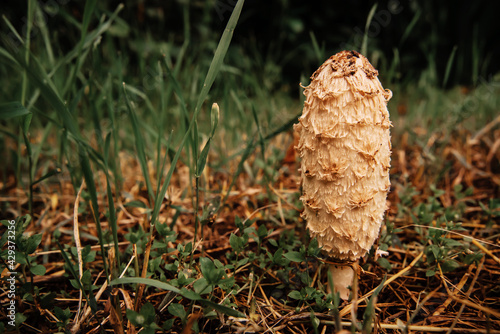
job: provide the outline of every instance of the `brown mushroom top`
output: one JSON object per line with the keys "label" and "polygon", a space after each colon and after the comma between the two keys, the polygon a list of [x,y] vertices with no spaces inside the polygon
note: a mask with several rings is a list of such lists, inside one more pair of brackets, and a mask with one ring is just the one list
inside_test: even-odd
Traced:
{"label": "brown mushroom top", "polygon": [[343,77],[353,75],[355,75],[357,70],[360,69],[364,72],[368,78],[372,79],[373,77],[378,76],[378,72],[371,64],[366,58],[356,51],[342,51],[332,56],[326,61],[315,71],[311,77],[312,81],[325,67],[331,68],[332,72],[328,73],[333,77]]}

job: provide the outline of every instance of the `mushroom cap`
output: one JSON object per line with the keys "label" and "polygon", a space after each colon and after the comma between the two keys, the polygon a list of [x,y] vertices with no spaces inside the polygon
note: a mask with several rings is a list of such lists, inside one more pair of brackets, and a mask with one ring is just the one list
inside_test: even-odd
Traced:
{"label": "mushroom cap", "polygon": [[296,148],[301,158],[300,168],[302,187],[303,216],[306,220],[312,237],[316,237],[320,245],[329,255],[337,259],[354,261],[367,253],[378,236],[386,207],[386,197],[390,187],[389,175],[391,150],[389,113],[387,109],[387,102],[393,96],[390,91],[383,88],[377,77],[378,73],[365,57],[355,51],[341,51],[325,61],[311,77],[312,81],[303,91],[306,97],[302,115],[294,128],[299,134],[299,142]]}

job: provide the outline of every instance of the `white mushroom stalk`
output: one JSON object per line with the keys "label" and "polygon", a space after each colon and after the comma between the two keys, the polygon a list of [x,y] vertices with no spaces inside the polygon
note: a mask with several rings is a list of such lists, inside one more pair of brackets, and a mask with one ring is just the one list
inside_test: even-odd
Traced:
{"label": "white mushroom stalk", "polygon": [[[384,89],[377,77],[378,73],[365,57],[355,51],[342,51],[326,60],[312,76],[310,85],[304,91],[306,98],[302,115],[295,127],[300,137],[297,149],[301,158],[302,201],[304,205],[303,217],[305,218],[312,237],[316,237],[321,247],[334,259],[340,261],[355,261],[367,253],[377,238],[387,205],[386,199],[390,186],[389,175],[391,150],[389,113],[387,109],[387,103],[392,96],[391,91]],[[347,299],[349,294],[347,287],[352,282],[353,272],[349,267],[339,267],[332,271],[336,288],[343,299]]]}

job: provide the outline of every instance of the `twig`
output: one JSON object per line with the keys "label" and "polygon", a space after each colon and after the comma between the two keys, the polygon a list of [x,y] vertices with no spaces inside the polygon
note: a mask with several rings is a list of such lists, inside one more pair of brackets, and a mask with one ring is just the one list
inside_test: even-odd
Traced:
{"label": "twig", "polygon": [[[60,250],[53,250],[51,251],[42,251],[34,252],[33,255],[35,256],[50,255],[57,254],[61,254]],[[130,245],[132,243],[129,241],[118,242],[118,246]],[[90,249],[93,250],[100,249],[101,246],[99,245],[93,245],[95,246],[91,246]],[[108,248],[109,247],[113,247],[114,245],[114,243],[107,243],[109,244],[104,244],[104,247]]]}
{"label": "twig", "polygon": [[[409,325],[407,330],[426,333],[433,332],[445,332],[451,329],[448,327],[437,327],[431,326],[413,325]],[[496,330],[485,330],[476,328],[472,329],[468,328],[457,328],[453,329],[453,333],[466,333],[475,334],[477,333],[500,334],[500,331]],[[383,329],[397,330],[400,331],[402,330],[401,326],[397,324],[392,324],[380,323],[376,325]],[[324,320],[320,320],[320,324],[330,325],[334,325],[333,321]],[[342,326],[349,327],[353,324],[350,322],[341,322]]]}
{"label": "twig", "polygon": [[242,223],[244,225],[247,221],[251,219],[252,215],[253,216],[260,211],[271,207],[277,206],[277,204],[271,204],[264,206],[257,209],[252,212]]}
{"label": "twig", "polygon": [[417,303],[416,309],[415,310],[408,321],[407,325],[405,326],[406,332],[407,333],[411,332],[410,331],[409,329],[410,325],[423,307],[428,300],[434,296],[434,294],[442,287],[440,286],[439,286],[432,291],[425,297],[424,298],[421,303]]}
{"label": "twig", "polygon": [[[462,278],[459,283],[456,287],[453,292],[453,294],[457,294],[464,286],[469,278],[471,270],[472,270],[474,266],[472,265],[470,266],[469,267],[469,272],[465,275]],[[433,316],[437,316],[441,314],[448,306],[451,303],[453,299],[451,297],[447,297],[449,298],[433,313]]]}
{"label": "twig", "polygon": [[[81,280],[83,273],[83,262],[82,253],[81,249],[82,249],[80,237],[79,232],[79,226],[78,217],[79,203],[81,195],[82,190],[85,185],[85,179],[83,179],[75,200],[74,209],[74,215],[73,219],[74,225],[73,224],[74,237],[77,253],[79,272],[79,279]],[[75,320],[74,319],[75,324],[79,324],[79,319],[81,310],[83,294],[82,290],[79,290],[79,296],[78,311],[77,309]]]}
{"label": "twig", "polygon": [[[474,286],[481,270],[484,262],[484,258],[483,256],[479,265],[475,275],[468,290],[466,294],[467,298],[469,297],[471,292],[472,292]],[[458,322],[462,313],[465,308],[465,304],[462,304],[459,311],[456,316],[450,328],[447,332],[447,334],[450,334]]]}
{"label": "twig", "polygon": [[[475,304],[467,300],[463,300],[457,297],[451,296],[454,300],[462,304],[461,307],[447,333],[448,334],[452,333],[456,324],[459,320],[462,313],[465,308],[465,306],[469,306],[480,310],[485,313],[491,314],[500,319],[500,314],[497,312],[488,308],[483,307]],[[473,290],[479,274],[482,269],[485,260],[484,256],[480,262],[477,269],[476,273],[466,294],[466,296],[468,299]]]}
{"label": "twig", "polygon": [[[451,234],[457,235],[461,237],[471,239],[473,243],[483,250],[484,251],[493,256],[492,253],[485,248],[481,245],[479,243],[490,245],[490,246],[500,248],[497,244],[490,242],[464,234],[454,231],[443,228],[432,226],[416,224],[411,224],[403,226],[397,228],[401,229],[415,227],[432,229],[442,231]],[[496,258],[497,262],[500,261],[500,259]]]}
{"label": "twig", "polygon": [[500,264],[500,258],[499,258],[492,253],[491,251],[486,248],[480,243],[477,240],[473,239],[472,238],[472,243],[475,245],[485,253],[492,257],[496,262]]}
{"label": "twig", "polygon": [[[154,236],[155,230],[153,229],[153,225],[151,225],[150,232],[150,236],[144,252],[143,266],[141,276],[142,278],[146,278],[150,255],[152,244],[155,238]],[[139,284],[138,290],[137,293],[135,300],[136,302],[135,307],[135,311],[139,313],[142,296],[147,285],[143,284]]]}
{"label": "twig", "polygon": [[468,140],[467,144],[470,145],[478,144],[479,143],[479,139],[488,132],[495,126],[499,123],[500,123],[500,116],[499,116],[485,126],[479,131],[469,140]]}
{"label": "twig", "polygon": [[[280,199],[285,203],[292,208],[297,211],[301,211],[300,209],[291,203],[285,198],[284,198],[282,194],[273,187],[272,186],[271,184],[268,185],[270,188],[278,197]],[[280,185],[280,191],[282,191],[282,182]]]}
{"label": "twig", "polygon": [[[267,304],[268,305],[269,305],[271,312],[275,320],[281,316],[278,312],[274,310],[273,304],[270,302],[261,285],[259,284],[258,286],[261,293]],[[268,328],[267,324],[266,322],[266,325]],[[257,305],[258,307],[258,304]]]}
{"label": "twig", "polygon": [[[87,305],[83,314],[83,315],[79,321],[80,322],[76,322],[72,329],[72,333],[76,333],[79,329],[82,322],[90,315],[91,311],[91,309],[89,305]],[[95,296],[96,302],[99,301],[99,300],[103,293],[106,289],[108,285],[107,280],[105,280],[103,284]],[[102,271],[96,279],[94,283],[96,283],[100,276],[102,275]]]}
{"label": "twig", "polygon": [[[390,278],[388,278],[384,284],[384,286],[386,286],[396,279],[402,276],[412,268],[420,259],[423,255],[425,253],[421,252],[409,265]],[[375,288],[356,301],[356,305],[360,303],[368,298],[375,292],[376,288]],[[350,304],[346,306],[338,313],[342,317],[349,313],[351,310],[351,304]]]}

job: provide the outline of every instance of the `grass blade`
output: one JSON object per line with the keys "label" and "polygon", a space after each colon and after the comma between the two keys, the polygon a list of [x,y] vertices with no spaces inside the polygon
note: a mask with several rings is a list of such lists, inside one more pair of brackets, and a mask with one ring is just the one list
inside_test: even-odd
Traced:
{"label": "grass blade", "polygon": [[96,224],[99,242],[103,259],[103,264],[106,275],[106,279],[107,279],[109,283],[109,273],[108,269],[107,258],[104,246],[106,243],[104,238],[99,216],[99,207],[98,203],[97,192],[88,154],[83,146],[79,144],[79,155],[81,168],[86,182],[88,192],[90,196],[91,202],[91,208],[93,217]]}
{"label": "grass blade", "polygon": [[76,78],[77,74],[80,70],[84,60],[87,53],[86,51],[82,56],[82,50],[84,46],[86,35],[87,37],[87,30],[90,22],[91,16],[94,12],[95,7],[97,0],[87,0],[85,5],[81,30],[81,35],[80,42],[78,45],[78,52],[79,57],[77,58],[77,62],[75,66],[73,66],[70,76],[70,78],[67,82],[65,89],[63,91],[63,95],[69,91],[71,87],[76,86],[74,85]]}
{"label": "grass blade", "polygon": [[124,93],[127,108],[133,129],[135,140],[135,144],[138,157],[142,172],[145,179],[147,190],[152,202],[154,195],[148,169],[143,138],[139,129],[139,122],[135,113],[133,110],[125,88],[125,83],[123,83],[123,95]]}
{"label": "grass blade", "polygon": [[[115,254],[115,258],[117,259],[117,267],[120,268],[120,254],[118,246],[118,228],[117,224],[116,211],[113,199],[113,195],[110,183],[109,169],[108,162],[109,150],[111,138],[111,133],[106,136],[104,147],[104,170],[106,177],[106,189],[108,201],[109,219],[108,223],[111,228],[113,238]],[[113,271],[110,275],[114,275]]]}
{"label": "grass blade", "polygon": [[33,216],[33,177],[34,173],[33,156],[32,150],[29,133],[29,130],[31,123],[33,113],[29,113],[22,118],[22,131],[23,137],[27,152],[28,162],[28,166],[29,188],[29,211],[31,216]]}
{"label": "grass blade", "polygon": [[372,331],[372,327],[373,319],[375,315],[375,306],[378,294],[380,293],[384,286],[384,284],[387,278],[387,275],[385,275],[382,281],[379,285],[375,290],[373,294],[369,300],[365,311],[363,315],[363,320],[362,333],[371,333]]}
{"label": "grass blade", "polygon": [[324,60],[325,56],[324,55],[324,47],[322,47],[320,48],[317,40],[315,35],[313,31],[310,31],[309,33],[313,47],[314,52],[318,61],[318,63],[320,63]]}
{"label": "grass blade", "polygon": [[[164,198],[176,165],[182,150],[189,136],[202,105],[214,81],[216,76],[220,70],[221,65],[228,48],[238,19],[244,2],[244,0],[239,0],[235,7],[220,41],[209,69],[193,115],[190,122],[189,127],[186,132],[172,161],[171,166],[161,190],[160,198]],[[158,216],[161,205],[161,203],[155,203],[155,205],[150,223],[154,224]]]}
{"label": "grass blade", "polygon": [[361,54],[365,55],[366,57],[367,53],[368,33],[370,25],[376,10],[378,4],[376,2],[372,7],[368,15],[365,27],[365,31],[363,37],[361,48]]}
{"label": "grass blade", "polygon": [[208,157],[211,141],[215,133],[217,127],[219,116],[219,107],[217,103],[213,103],[211,110],[211,132],[209,137],[204,147],[201,152],[197,162],[196,177],[200,177],[205,167]]}
{"label": "grass blade", "polygon": [[334,283],[331,270],[328,270],[327,273],[328,277],[328,281],[332,297],[332,304],[333,308],[332,311],[334,318],[336,331],[339,332],[342,330],[341,318],[339,312],[340,299],[340,295],[338,291],[337,293],[334,288]]}
{"label": "grass blade", "polygon": [[9,102],[0,104],[0,119],[6,120],[11,118],[24,116],[30,113],[28,109],[24,107],[21,103],[17,101],[12,101],[14,102]]}
{"label": "grass blade", "polygon": [[56,63],[54,67],[50,70],[49,77],[50,77],[62,66],[71,63],[73,59],[80,56],[80,52],[91,47],[94,43],[97,40],[108,30],[120,11],[124,8],[124,4],[120,4],[113,13],[107,21],[101,24],[94,30],[87,34],[81,50],[79,49],[81,45],[78,45],[69,52],[62,58],[60,62]]}
{"label": "grass blade", "polygon": [[110,285],[128,284],[142,284],[152,286],[164,290],[171,291],[191,300],[196,301],[202,304],[202,305],[210,307],[230,316],[246,318],[246,316],[242,313],[229,307],[218,304],[208,300],[204,299],[200,296],[192,291],[187,290],[183,289],[179,289],[174,286],[164,282],[158,280],[136,277],[122,277],[114,280],[110,282]]}
{"label": "grass blade", "polygon": [[406,28],[403,34],[399,43],[400,48],[402,45],[410,35],[413,29],[418,21],[420,17],[422,12],[420,8],[419,8],[415,14],[411,21]]}
{"label": "grass blade", "polygon": [[216,77],[219,72],[222,65],[223,60],[228,49],[230,43],[238,20],[245,0],[239,0],[235,6],[224,32],[220,40],[213,59],[206,77],[196,105],[194,118],[196,117]]}
{"label": "grass blade", "polygon": [[67,107],[58,93],[56,88],[52,81],[43,68],[35,56],[31,55],[29,63],[14,50],[10,50],[9,56],[21,67],[25,69],[31,83],[40,90],[42,94],[46,99],[54,108],[62,121],[64,126],[76,140],[82,141],[80,135],[75,117],[70,113]]}
{"label": "grass blade", "polygon": [[33,186],[45,180],[46,179],[58,174],[59,174],[63,171],[59,168],[55,168],[50,170],[45,174],[38,179],[34,181],[33,182],[32,184]]}
{"label": "grass blade", "polygon": [[[29,51],[31,46],[31,32],[33,25],[33,19],[35,11],[36,2],[33,0],[28,0],[28,16],[27,20],[26,39],[25,46],[26,44],[25,53],[25,57],[24,59],[26,63],[29,63],[30,53]],[[22,104],[25,105],[27,91],[28,83],[28,79],[26,69],[24,69],[23,74],[22,80],[21,101]]]}
{"label": "grass blade", "polygon": [[[67,265],[69,270],[73,276],[84,296],[94,316],[97,310],[97,303],[95,299],[95,297],[90,291],[88,295],[83,286],[78,274],[76,272],[67,254],[63,247],[59,242],[58,240],[55,240],[58,247],[64,260]],[[90,295],[90,300],[89,298]]]}
{"label": "grass blade", "polygon": [[448,61],[446,67],[445,73],[442,86],[444,88],[446,85],[448,81],[449,76],[451,71],[452,65],[454,61],[455,55],[457,50],[457,46],[455,45],[448,59]]}
{"label": "grass blade", "polygon": [[256,146],[256,141],[253,139],[255,138],[251,138],[247,141],[247,145],[241,159],[239,163],[236,171],[232,179],[230,186],[228,187],[226,195],[225,195],[223,200],[221,206],[224,206],[227,199],[228,199],[230,192],[236,181],[240,173],[242,172],[245,161],[248,159],[253,152]]}
{"label": "grass blade", "polygon": [[261,153],[263,162],[265,162],[265,147],[264,138],[262,134],[260,123],[258,118],[257,113],[255,109],[255,105],[252,105],[252,113],[254,118],[255,124],[256,122],[258,132],[259,140],[259,144],[261,148]]}

